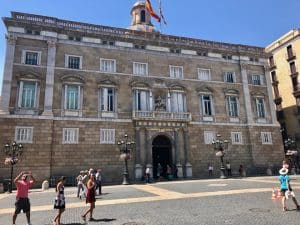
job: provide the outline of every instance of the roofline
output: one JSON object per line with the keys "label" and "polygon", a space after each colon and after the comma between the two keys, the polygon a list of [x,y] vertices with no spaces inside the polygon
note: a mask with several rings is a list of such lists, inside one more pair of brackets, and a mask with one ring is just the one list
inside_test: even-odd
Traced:
{"label": "roofline", "polygon": [[30,23],[32,25],[37,25],[41,27],[45,26],[69,30],[77,31],[100,33],[109,34],[107,33],[113,34],[119,36],[135,38],[150,38],[164,42],[176,42],[176,44],[188,45],[201,48],[216,48],[234,52],[246,52],[256,54],[260,54],[264,53],[264,47],[253,46],[240,44],[234,44],[207,40],[177,36],[170,35],[158,33],[151,33],[120,28],[86,23],[79,22],[59,19],[55,17],[51,17],[13,11],[11,13],[11,17],[2,17],[3,21],[7,28],[10,22]]}
{"label": "roofline", "polygon": [[265,48],[266,52],[271,52],[280,47],[286,43],[294,39],[295,38],[300,36],[300,29],[293,29],[289,31],[276,40],[274,41]]}

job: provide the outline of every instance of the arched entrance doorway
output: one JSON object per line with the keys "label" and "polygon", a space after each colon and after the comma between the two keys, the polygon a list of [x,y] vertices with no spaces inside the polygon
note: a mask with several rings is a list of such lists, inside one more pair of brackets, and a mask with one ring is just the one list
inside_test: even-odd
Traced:
{"label": "arched entrance doorway", "polygon": [[156,180],[158,177],[158,171],[160,174],[160,176],[166,177],[167,165],[172,165],[172,146],[171,142],[169,138],[163,135],[159,135],[153,140],[152,147],[153,170],[153,176]]}

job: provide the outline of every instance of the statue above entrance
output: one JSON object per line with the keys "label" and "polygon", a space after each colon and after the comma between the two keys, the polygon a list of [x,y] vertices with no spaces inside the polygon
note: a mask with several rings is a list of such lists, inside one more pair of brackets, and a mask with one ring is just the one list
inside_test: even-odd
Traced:
{"label": "statue above entrance", "polygon": [[155,111],[166,111],[166,99],[161,97],[160,94],[155,100]]}

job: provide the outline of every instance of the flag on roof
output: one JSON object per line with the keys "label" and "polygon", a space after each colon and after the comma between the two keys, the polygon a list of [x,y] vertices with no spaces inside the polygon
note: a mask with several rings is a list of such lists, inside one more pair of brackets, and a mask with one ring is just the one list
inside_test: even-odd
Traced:
{"label": "flag on roof", "polygon": [[160,22],[161,19],[159,15],[153,10],[150,0],[146,0],[145,9],[146,7],[147,12],[159,22]]}

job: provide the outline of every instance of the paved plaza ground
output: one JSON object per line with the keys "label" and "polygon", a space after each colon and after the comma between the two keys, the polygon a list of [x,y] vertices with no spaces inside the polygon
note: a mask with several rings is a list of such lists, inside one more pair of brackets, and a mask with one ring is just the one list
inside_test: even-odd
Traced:
{"label": "paved plaza ground", "polygon": [[[161,182],[148,184],[105,186],[103,188],[103,195],[97,197],[96,207],[94,215],[96,221],[83,223],[80,216],[87,208],[85,201],[76,198],[76,187],[70,187],[65,189],[67,208],[62,218],[62,223],[66,225],[80,225],[84,224],[93,225],[214,225],[220,224],[231,225],[281,225],[285,224],[294,225],[299,224],[300,218],[300,211],[296,211],[291,199],[287,202],[290,210],[286,212],[282,212],[281,203],[281,199],[271,200],[272,188],[278,188],[279,184],[275,175],[270,177],[255,177],[239,179],[216,179],[181,181]],[[31,190],[30,196],[32,208],[32,225],[51,225],[56,212],[53,208],[53,201],[55,193],[53,188],[43,192],[38,189]],[[14,208],[14,203],[15,193],[11,194],[0,194],[0,225],[11,225],[11,219]],[[292,184],[299,201],[300,201],[300,175],[292,176]],[[26,225],[25,214],[19,214],[17,221],[17,225]]]}

